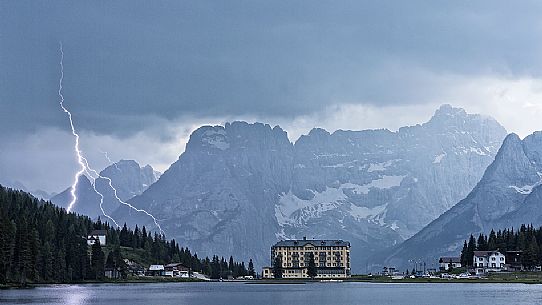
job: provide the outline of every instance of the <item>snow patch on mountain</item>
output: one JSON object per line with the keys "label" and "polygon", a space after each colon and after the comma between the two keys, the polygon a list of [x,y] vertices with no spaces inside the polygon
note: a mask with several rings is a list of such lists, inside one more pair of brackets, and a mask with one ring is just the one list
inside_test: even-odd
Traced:
{"label": "snow patch on mountain", "polygon": [[512,185],[508,187],[515,189],[516,191],[517,192],[524,195],[528,195],[532,193],[533,189],[541,185],[542,185],[542,172],[537,172],[537,173],[541,179],[540,180],[540,181],[536,183],[531,185],[527,185],[520,187]]}
{"label": "snow patch on mountain", "polygon": [[437,155],[433,161],[433,164],[440,164],[443,159],[447,154],[446,153],[442,153],[442,154]]}
{"label": "snow patch on mountain", "polygon": [[[328,187],[322,192],[307,190],[313,194],[313,198],[308,200],[300,199],[290,191],[286,193],[281,194],[278,203],[275,207],[275,216],[280,226],[288,225],[299,226],[304,225],[309,219],[321,217],[325,212],[337,209],[344,213],[345,212],[358,221],[362,219],[369,219],[386,211],[387,203],[373,207],[358,206],[349,201],[345,191],[349,191],[355,194],[368,194],[372,188],[381,189],[388,189],[399,186],[406,176],[391,176],[385,175],[380,178],[374,180],[367,184],[361,185],[350,183],[341,184],[338,188]],[[382,218],[379,223],[384,223]]]}

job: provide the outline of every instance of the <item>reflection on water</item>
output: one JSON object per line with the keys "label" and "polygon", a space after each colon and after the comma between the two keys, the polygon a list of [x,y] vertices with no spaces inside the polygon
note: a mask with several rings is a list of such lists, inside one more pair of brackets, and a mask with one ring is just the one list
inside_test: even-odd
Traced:
{"label": "reflection on water", "polygon": [[[64,294],[65,298],[62,303],[62,304],[71,305],[80,305],[89,304],[87,301],[92,291],[89,287],[80,286],[72,285],[74,286],[69,286],[69,293]],[[98,287],[97,291],[100,288]]]}
{"label": "reflection on water", "polygon": [[92,305],[96,304],[121,305],[171,305],[188,304],[192,305],[225,304],[244,305],[242,304],[275,305],[308,304],[315,305],[334,304],[332,305],[352,304],[481,304],[501,305],[508,304],[542,304],[542,285],[510,284],[452,284],[386,284],[364,283],[314,283],[290,285],[266,285],[222,282],[224,283],[162,283],[140,284],[118,284],[60,285],[38,287],[34,289],[18,289],[0,291],[0,304],[41,304]]}

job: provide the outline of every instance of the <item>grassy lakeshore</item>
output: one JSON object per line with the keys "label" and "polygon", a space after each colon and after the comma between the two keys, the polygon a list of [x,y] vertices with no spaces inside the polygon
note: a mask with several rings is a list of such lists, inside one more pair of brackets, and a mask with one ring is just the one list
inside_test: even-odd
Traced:
{"label": "grassy lakeshore", "polygon": [[[459,279],[453,278],[448,279],[440,278],[413,278],[393,279],[387,276],[378,276],[354,275],[350,278],[342,279],[343,282],[354,282],[377,283],[512,283],[535,284],[542,284],[542,272],[518,272],[516,273],[499,273],[491,274],[486,277],[480,278]],[[320,280],[300,279],[262,279],[246,282],[250,284],[301,284],[313,282],[320,282]]]}
{"label": "grassy lakeshore", "polygon": [[[413,278],[395,279],[385,276],[377,276],[355,275],[350,278],[342,279],[345,282],[376,283],[458,283],[511,283],[534,284],[542,284],[542,272],[519,272],[517,273],[499,273],[491,274],[483,278],[459,279],[423,278]],[[130,277],[126,279],[95,281],[86,281],[71,283],[68,284],[116,284],[139,283],[168,283],[181,282],[185,283],[192,282],[206,282],[215,283],[220,281],[215,280],[211,281],[207,281],[196,279],[165,277]],[[247,284],[266,285],[273,285],[280,284],[284,285],[314,283],[320,282],[319,279],[312,280],[310,279],[260,279],[256,280],[225,280],[222,282],[239,282]],[[26,283],[26,285],[10,284],[0,284],[0,289],[28,288],[51,285],[66,284],[68,283]]]}
{"label": "grassy lakeshore", "polygon": [[386,283],[514,283],[537,284],[542,284],[542,273],[538,272],[516,272],[514,273],[496,273],[490,274],[486,277],[478,278],[461,279],[451,278],[448,279],[444,278],[415,278],[393,279],[391,277],[383,276],[375,276],[355,275],[348,279],[345,279],[346,282],[363,282]]}
{"label": "grassy lakeshore", "polygon": [[106,279],[102,281],[89,280],[66,283],[59,282],[41,283],[33,283],[17,284],[13,283],[5,284],[0,284],[0,289],[27,288],[52,285],[60,285],[64,284],[69,285],[78,284],[76,285],[93,284],[115,284],[138,283],[158,283],[181,282],[207,282],[201,279],[189,278],[160,277],[130,277],[126,279]]}

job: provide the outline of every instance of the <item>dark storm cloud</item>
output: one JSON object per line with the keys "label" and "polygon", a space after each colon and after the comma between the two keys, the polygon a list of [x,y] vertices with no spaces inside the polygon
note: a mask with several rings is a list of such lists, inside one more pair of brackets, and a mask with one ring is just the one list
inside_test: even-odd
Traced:
{"label": "dark storm cloud", "polygon": [[32,132],[46,126],[66,127],[65,117],[58,109],[58,41],[63,40],[65,53],[65,103],[73,110],[79,127],[99,133],[130,134],[147,126],[153,120],[138,120],[133,117],[151,116],[173,119],[183,115],[208,116],[244,115],[290,117],[320,111],[331,103],[387,105],[434,102],[444,84],[433,81],[433,74],[472,75],[539,76],[542,66],[540,2],[530,2],[412,1],[266,1],[159,1],[28,1],[1,1],[0,6],[0,130]]}

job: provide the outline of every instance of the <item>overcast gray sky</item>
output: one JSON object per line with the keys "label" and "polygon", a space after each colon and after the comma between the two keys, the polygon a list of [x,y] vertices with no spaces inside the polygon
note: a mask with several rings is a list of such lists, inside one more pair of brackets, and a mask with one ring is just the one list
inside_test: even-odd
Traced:
{"label": "overcast gray sky", "polygon": [[178,158],[191,131],[203,124],[218,124],[235,119],[280,124],[293,140],[317,125],[332,131],[337,129],[396,128],[426,121],[440,104],[447,103],[466,108],[468,112],[494,116],[510,131],[524,136],[542,127],[542,1],[530,1],[194,1],[14,1],[0,1],[0,180],[19,180],[31,189],[58,191],[69,185],[76,167],[68,123],[58,104],[59,41],[63,41],[65,56],[64,96],[81,134],[82,146],[96,168],[103,168],[108,163],[100,151],[108,151],[113,159],[135,159],[163,171]]}

